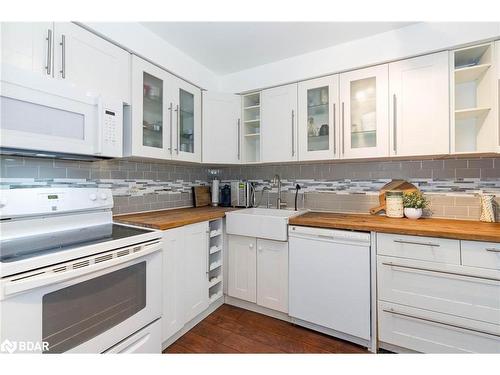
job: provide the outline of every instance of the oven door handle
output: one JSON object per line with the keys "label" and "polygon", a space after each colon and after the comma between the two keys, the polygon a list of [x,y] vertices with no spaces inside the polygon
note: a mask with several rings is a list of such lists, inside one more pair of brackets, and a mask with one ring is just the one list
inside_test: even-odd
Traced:
{"label": "oven door handle", "polygon": [[[7,281],[3,286],[3,296],[7,296],[50,285],[67,281],[96,272],[146,256],[161,249],[161,245],[158,241],[149,245],[143,245],[146,247],[143,250],[126,255],[110,259],[110,260],[87,266],[74,270],[66,271],[59,273],[45,273],[22,279]],[[95,257],[103,256],[101,254],[96,254]]]}

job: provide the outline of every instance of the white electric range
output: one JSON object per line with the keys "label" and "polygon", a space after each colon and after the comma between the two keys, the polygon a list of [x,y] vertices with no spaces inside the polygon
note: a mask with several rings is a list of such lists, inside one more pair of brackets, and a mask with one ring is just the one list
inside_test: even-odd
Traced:
{"label": "white electric range", "polygon": [[0,352],[34,352],[51,353],[74,352],[94,353],[111,352],[161,352],[161,232],[113,223],[112,216],[113,199],[110,189],[92,188],[55,188],[2,189],[0,197]]}

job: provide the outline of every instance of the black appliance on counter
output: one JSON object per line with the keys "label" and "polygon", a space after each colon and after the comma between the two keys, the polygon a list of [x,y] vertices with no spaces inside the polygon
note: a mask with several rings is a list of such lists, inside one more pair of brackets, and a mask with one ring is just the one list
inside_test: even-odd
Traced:
{"label": "black appliance on counter", "polygon": [[231,205],[231,189],[230,185],[227,184],[223,186],[220,191],[220,195],[219,206],[226,207],[230,207]]}

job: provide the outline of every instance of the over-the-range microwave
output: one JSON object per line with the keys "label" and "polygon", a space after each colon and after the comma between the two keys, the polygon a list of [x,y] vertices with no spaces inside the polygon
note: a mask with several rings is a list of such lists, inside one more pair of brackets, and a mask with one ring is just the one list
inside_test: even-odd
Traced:
{"label": "over-the-range microwave", "polygon": [[84,91],[61,80],[45,78],[35,74],[2,64],[1,69],[0,96],[0,147],[4,148],[42,151],[108,157],[121,157],[123,153],[123,103],[119,100],[87,95]]}

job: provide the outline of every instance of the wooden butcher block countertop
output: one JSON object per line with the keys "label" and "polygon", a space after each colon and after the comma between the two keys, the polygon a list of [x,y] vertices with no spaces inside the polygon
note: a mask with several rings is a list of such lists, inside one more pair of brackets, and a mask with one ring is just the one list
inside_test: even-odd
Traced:
{"label": "wooden butcher block countertop", "polygon": [[390,218],[383,216],[356,214],[350,214],[319,212],[309,212],[289,219],[290,225],[336,229],[346,229],[362,231],[371,231],[387,233],[448,238],[467,240],[473,240],[495,242],[500,242],[500,223],[487,223],[476,221],[445,219],[423,218],[416,220],[411,220],[404,218]]}
{"label": "wooden butcher block countertop", "polygon": [[166,230],[190,224],[212,220],[224,217],[226,212],[236,210],[231,207],[216,207],[206,206],[204,207],[197,207],[166,210],[133,214],[119,215],[114,217],[114,221],[127,224],[162,230]]}

